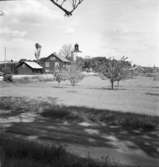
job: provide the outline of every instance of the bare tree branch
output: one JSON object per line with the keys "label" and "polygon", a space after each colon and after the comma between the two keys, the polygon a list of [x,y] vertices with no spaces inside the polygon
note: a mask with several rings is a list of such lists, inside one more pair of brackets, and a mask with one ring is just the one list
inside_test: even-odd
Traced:
{"label": "bare tree branch", "polygon": [[76,8],[85,0],[79,0],[77,3],[76,0],[75,1],[75,3],[76,3],[71,11],[71,15],[74,11],[75,9],[76,11]]}
{"label": "bare tree branch", "polygon": [[64,6],[63,8],[64,3],[68,1],[69,0],[62,0],[61,4],[59,1],[60,0],[50,0],[52,3],[63,11],[64,11],[65,15],[67,16],[71,16],[72,14],[77,8],[84,0],[72,0],[72,10],[67,10]]}
{"label": "bare tree branch", "polygon": [[[64,4],[67,2],[69,2],[69,0],[50,0],[52,3],[64,12],[66,16],[71,16],[75,9],[76,11],[77,7],[85,0],[70,0],[70,2],[72,6],[72,10],[69,10],[64,7]],[[13,0],[0,0],[0,2],[3,1],[15,1]]]}
{"label": "bare tree branch", "polygon": [[64,11],[65,15],[69,16],[72,15],[72,12],[69,11],[64,8],[59,4],[58,3],[57,4],[58,0],[56,0],[56,3],[55,0],[50,0],[52,3],[63,11]]}

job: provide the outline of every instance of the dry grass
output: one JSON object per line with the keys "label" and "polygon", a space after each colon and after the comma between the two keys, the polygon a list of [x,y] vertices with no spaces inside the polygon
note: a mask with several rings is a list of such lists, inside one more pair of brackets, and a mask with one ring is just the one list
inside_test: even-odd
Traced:
{"label": "dry grass", "polygon": [[144,115],[140,114],[126,113],[119,112],[108,110],[103,110],[90,108],[82,107],[70,106],[70,107],[54,105],[48,108],[41,113],[42,116],[50,118],[55,120],[57,119],[61,121],[67,120],[72,122],[83,121],[87,120],[88,121],[92,121],[95,123],[102,122],[107,124],[112,125],[122,126],[123,129],[132,129],[136,130],[141,129],[145,131],[149,131],[153,130],[159,126],[159,117],[153,116]]}
{"label": "dry grass", "polygon": [[46,146],[33,142],[28,142],[28,141],[16,138],[11,139],[1,134],[0,141],[0,146],[1,150],[0,151],[2,167],[53,167],[117,167],[117,165],[115,164],[111,164],[107,162],[102,163],[96,162],[88,158],[79,158],[71,154],[66,152],[61,146],[57,147],[50,146]]}

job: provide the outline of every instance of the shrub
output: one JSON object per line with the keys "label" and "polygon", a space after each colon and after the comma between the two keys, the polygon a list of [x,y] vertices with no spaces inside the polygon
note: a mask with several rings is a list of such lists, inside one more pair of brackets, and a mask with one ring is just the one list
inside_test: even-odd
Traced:
{"label": "shrub", "polygon": [[156,117],[145,115],[130,113],[123,113],[117,112],[107,111],[107,113],[105,114],[101,112],[99,115],[97,112],[96,117],[99,117],[100,121],[102,121],[112,125],[122,126],[123,129],[130,129],[137,130],[141,129],[145,131],[149,131],[153,130],[157,128],[159,124],[159,120],[158,117]]}
{"label": "shrub", "polygon": [[11,74],[4,74],[3,77],[3,81],[9,82],[13,82],[13,78]]}
{"label": "shrub", "polygon": [[74,86],[80,81],[84,78],[84,74],[83,76],[82,74],[80,66],[77,65],[79,64],[73,63],[70,65],[70,67],[68,71],[68,79],[70,82],[72,86]]}
{"label": "shrub", "polygon": [[63,120],[61,121],[65,120],[69,120],[73,121],[77,120],[75,121],[79,120],[80,121],[81,119],[78,114],[72,111],[71,111],[69,107],[68,108],[64,106],[50,106],[50,107],[45,109],[44,112],[41,113],[42,116],[57,120]]}
{"label": "shrub", "polygon": [[57,70],[57,72],[56,70],[54,75],[55,77],[55,81],[57,81],[60,86],[60,84],[61,82],[65,80],[64,75],[65,77],[64,72],[64,70]]}
{"label": "shrub", "polygon": [[153,130],[156,128],[156,124],[153,119],[149,116],[141,116],[143,117],[139,116],[138,117],[132,116],[127,116],[129,117],[125,117],[122,121],[121,119],[121,125],[124,127],[135,129],[142,129],[146,131]]}

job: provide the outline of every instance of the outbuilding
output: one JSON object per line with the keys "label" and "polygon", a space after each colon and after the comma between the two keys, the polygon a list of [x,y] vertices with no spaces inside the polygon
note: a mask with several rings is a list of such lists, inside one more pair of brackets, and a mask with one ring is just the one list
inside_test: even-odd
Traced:
{"label": "outbuilding", "polygon": [[16,68],[17,74],[30,75],[36,74],[40,74],[43,73],[43,67],[38,64],[37,62],[31,61],[23,61],[19,63]]}

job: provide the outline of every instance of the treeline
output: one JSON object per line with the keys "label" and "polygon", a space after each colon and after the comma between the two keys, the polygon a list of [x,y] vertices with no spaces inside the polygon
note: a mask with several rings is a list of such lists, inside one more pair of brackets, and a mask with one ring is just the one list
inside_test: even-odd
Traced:
{"label": "treeline", "polygon": [[[103,65],[107,66],[107,64],[108,66],[111,60],[105,57],[98,57],[88,58],[84,58],[78,57],[77,59],[77,63],[81,66],[83,71],[89,71],[98,72],[102,72],[103,70]],[[128,61],[123,60],[122,64],[124,65],[122,66],[130,67],[132,66],[130,62]],[[117,59],[116,61],[118,61]]]}

